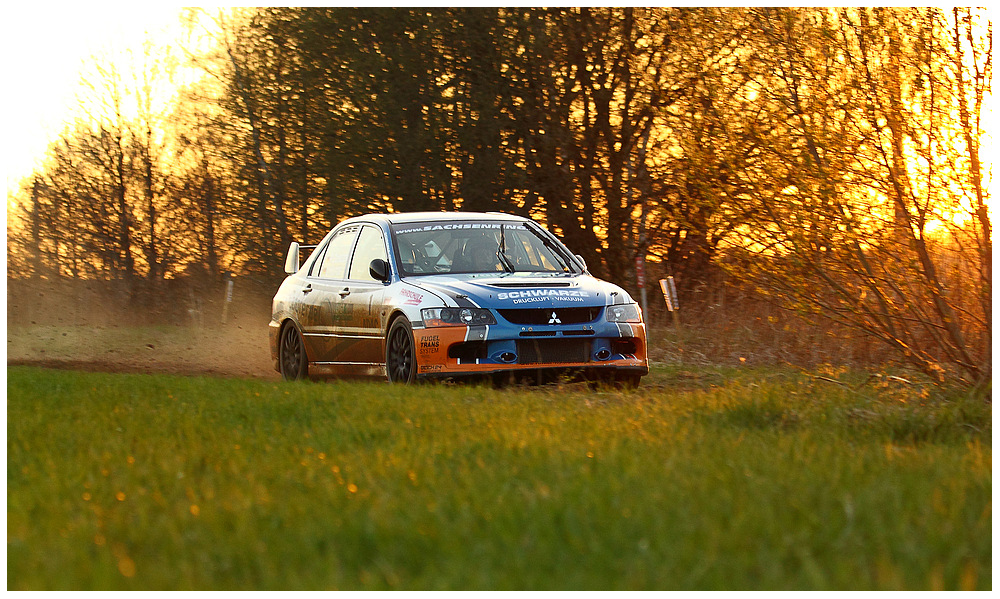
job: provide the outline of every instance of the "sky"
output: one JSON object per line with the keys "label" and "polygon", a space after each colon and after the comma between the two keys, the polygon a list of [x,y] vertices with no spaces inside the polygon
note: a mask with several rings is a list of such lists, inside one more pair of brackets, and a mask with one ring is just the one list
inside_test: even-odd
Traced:
{"label": "sky", "polygon": [[114,4],[22,2],[0,10],[3,24],[3,89],[0,95],[3,105],[3,168],[9,193],[16,188],[19,179],[30,174],[51,140],[57,139],[65,121],[72,119],[80,66],[89,57],[113,44],[117,47],[139,47],[147,32],[154,36],[161,36],[166,28],[176,25],[181,7],[151,3]]}

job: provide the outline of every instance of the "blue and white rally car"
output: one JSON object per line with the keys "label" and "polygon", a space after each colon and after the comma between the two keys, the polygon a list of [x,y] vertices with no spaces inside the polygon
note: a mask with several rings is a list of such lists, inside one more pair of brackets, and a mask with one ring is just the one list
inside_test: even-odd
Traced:
{"label": "blue and white rally car", "polygon": [[498,378],[555,374],[634,387],[648,371],[645,327],[639,306],[622,288],[589,275],[583,259],[569,251],[555,236],[530,219],[498,213],[408,213],[369,215],[347,219],[335,227],[299,266],[300,244],[292,243],[284,268],[289,275],[274,296],[269,332],[270,348],[275,367],[287,381],[306,377],[373,376],[406,383],[417,379],[488,375]]}

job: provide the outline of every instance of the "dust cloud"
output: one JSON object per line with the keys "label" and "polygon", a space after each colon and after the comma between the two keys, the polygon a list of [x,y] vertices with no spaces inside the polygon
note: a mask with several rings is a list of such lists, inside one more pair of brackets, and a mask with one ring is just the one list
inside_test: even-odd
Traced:
{"label": "dust cloud", "polygon": [[259,291],[241,293],[239,287],[228,302],[226,293],[217,289],[197,294],[185,292],[142,296],[113,293],[105,284],[95,283],[58,284],[7,281],[7,365],[33,365],[107,372],[163,373],[277,379],[268,347],[269,296]]}

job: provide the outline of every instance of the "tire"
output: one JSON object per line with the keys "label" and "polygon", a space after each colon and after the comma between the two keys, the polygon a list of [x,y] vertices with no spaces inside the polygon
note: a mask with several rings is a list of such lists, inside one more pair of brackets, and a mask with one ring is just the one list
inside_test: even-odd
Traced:
{"label": "tire", "polygon": [[415,381],[417,368],[414,340],[411,326],[404,316],[395,320],[390,327],[386,337],[386,372],[388,381],[392,383],[411,383]]}
{"label": "tire", "polygon": [[301,380],[308,377],[308,362],[303,340],[298,328],[292,323],[288,321],[282,330],[279,342],[279,366],[282,377],[285,381]]}

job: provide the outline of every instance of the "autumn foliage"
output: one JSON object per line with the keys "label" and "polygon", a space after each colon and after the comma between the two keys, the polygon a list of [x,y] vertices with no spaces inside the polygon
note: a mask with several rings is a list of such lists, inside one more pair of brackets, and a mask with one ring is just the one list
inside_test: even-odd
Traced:
{"label": "autumn foliage", "polygon": [[[646,259],[649,278],[675,276],[683,305],[722,280],[805,316],[847,327],[880,342],[932,378],[980,387],[991,384],[992,241],[989,205],[991,166],[980,158],[987,136],[982,109],[992,96],[992,24],[984,10],[927,8],[439,8],[429,9],[268,8],[184,13],[190,36],[177,48],[147,48],[132,75],[96,57],[79,118],[50,147],[47,160],[8,202],[8,278],[110,280],[127,295],[152,294],[178,278],[216,286],[229,273],[268,286],[280,279],[283,253],[291,240],[314,242],[343,217],[376,211],[500,210],[539,219],[584,257],[593,272],[637,291],[635,259]],[[161,90],[183,80],[166,103]]]}

